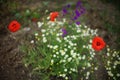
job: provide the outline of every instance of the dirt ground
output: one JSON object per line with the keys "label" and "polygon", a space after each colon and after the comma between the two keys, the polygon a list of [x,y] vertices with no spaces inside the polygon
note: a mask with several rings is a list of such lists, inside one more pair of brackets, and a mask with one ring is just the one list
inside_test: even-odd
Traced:
{"label": "dirt ground", "polygon": [[[1,26],[6,26],[1,28],[0,29],[0,80],[38,80],[36,77],[36,79],[29,74],[29,70],[25,68],[21,61],[23,56],[23,52],[22,54],[19,50],[19,44],[20,46],[21,42],[24,42],[23,38],[25,37],[24,35],[28,36],[32,31],[31,31],[32,29],[29,31],[28,32],[23,29],[15,33],[11,33],[5,28],[10,21],[12,16],[7,15],[7,17],[0,22],[4,23],[0,25]],[[112,45],[114,47],[118,46],[117,45],[115,42],[116,37],[118,37],[118,34],[114,35],[108,32],[108,31],[104,26],[104,21],[107,21],[111,23],[112,24],[117,24],[114,15],[116,15],[120,16],[118,11],[117,11],[113,5],[109,4],[104,4],[102,3],[98,0],[88,0],[87,3],[91,6],[90,9],[88,9],[85,15],[88,19],[85,24],[94,29],[96,28],[100,30],[102,32],[99,32],[102,37],[106,40],[107,44]],[[23,10],[27,8],[31,8],[33,10],[37,8],[37,7],[41,7],[41,5],[39,3],[43,1],[35,0],[37,1],[32,0],[31,2],[29,1],[24,0],[19,4],[21,4],[21,8],[19,9]],[[100,62],[100,67],[98,71],[96,73],[96,80],[107,80],[107,75],[103,66],[102,67],[102,62]],[[54,8],[56,2],[50,3],[52,4],[48,6],[51,8],[51,11],[55,9]],[[105,11],[106,9],[108,14],[105,16],[101,16],[100,13]],[[61,1],[60,1],[61,3],[63,2]],[[99,55],[98,58],[99,60]],[[76,1],[78,0],[74,0]],[[63,3],[64,5],[64,2]],[[34,26],[34,23],[33,24]]]}

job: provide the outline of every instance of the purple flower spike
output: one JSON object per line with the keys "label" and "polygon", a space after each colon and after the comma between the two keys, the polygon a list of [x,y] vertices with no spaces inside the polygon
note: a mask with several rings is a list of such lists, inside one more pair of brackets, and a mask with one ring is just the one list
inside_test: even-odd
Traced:
{"label": "purple flower spike", "polygon": [[78,25],[80,25],[80,22],[78,21],[75,23]]}
{"label": "purple flower spike", "polygon": [[63,32],[62,37],[63,37],[67,35],[67,32],[65,28],[62,28],[62,34]]}

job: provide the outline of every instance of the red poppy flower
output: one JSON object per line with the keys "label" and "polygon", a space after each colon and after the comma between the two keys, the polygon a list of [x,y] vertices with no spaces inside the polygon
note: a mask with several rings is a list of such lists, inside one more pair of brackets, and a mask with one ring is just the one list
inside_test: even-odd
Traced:
{"label": "red poppy flower", "polygon": [[106,43],[104,41],[101,37],[94,37],[94,39],[92,41],[92,48],[96,50],[96,51],[100,51],[101,50],[105,47]]}
{"label": "red poppy flower", "polygon": [[20,24],[20,23],[15,20],[13,21],[8,25],[8,29],[12,32],[15,32],[19,30],[21,25]]}
{"label": "red poppy flower", "polygon": [[50,14],[50,20],[53,21],[54,21],[57,16],[58,18],[59,13],[57,12],[53,12],[51,13]]}

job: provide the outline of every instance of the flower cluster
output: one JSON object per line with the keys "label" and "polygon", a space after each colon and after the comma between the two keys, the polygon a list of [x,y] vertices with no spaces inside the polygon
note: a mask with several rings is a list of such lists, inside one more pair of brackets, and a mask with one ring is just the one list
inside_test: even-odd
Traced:
{"label": "flower cluster", "polygon": [[[114,69],[116,69],[119,64],[120,57],[118,56],[118,52],[115,51],[111,52],[111,51],[107,46],[107,53],[105,54],[98,54],[102,52],[105,53],[104,48],[106,44],[102,38],[98,37],[97,30],[90,29],[90,28],[83,24],[79,25],[76,24],[68,25],[66,21],[64,19],[62,23],[62,21],[58,21],[52,22],[54,21],[44,22],[38,22],[38,27],[42,28],[41,29],[41,32],[34,33],[37,39],[37,41],[36,42],[32,41],[30,42],[36,45],[34,47],[33,49],[28,49],[28,53],[27,56],[24,61],[26,66],[33,65],[33,71],[38,72],[40,72],[45,75],[49,78],[51,76],[55,76],[64,78],[66,80],[70,80],[68,79],[72,78],[72,80],[77,80],[78,73],[80,73],[81,77],[81,79],[90,79],[90,76],[99,68],[98,63],[95,57],[97,54],[101,55],[101,59],[103,59],[103,63],[105,66],[109,76],[113,77],[113,79],[115,79],[120,76],[120,74],[113,70]],[[118,60],[114,62],[110,62],[113,61],[114,57],[118,57]],[[111,67],[111,65],[114,64],[112,69]],[[113,72],[117,74],[114,76]],[[45,77],[46,78],[41,78],[44,80],[47,78]],[[113,53],[113,55],[110,54]],[[113,57],[109,57],[112,56],[114,56]]]}
{"label": "flower cluster", "polygon": [[105,67],[109,76],[109,79],[114,80],[119,80],[120,78],[120,70],[119,72],[120,68],[120,52],[115,50],[111,50],[109,46],[107,46],[107,50],[106,55],[102,56],[105,58],[103,58]]}

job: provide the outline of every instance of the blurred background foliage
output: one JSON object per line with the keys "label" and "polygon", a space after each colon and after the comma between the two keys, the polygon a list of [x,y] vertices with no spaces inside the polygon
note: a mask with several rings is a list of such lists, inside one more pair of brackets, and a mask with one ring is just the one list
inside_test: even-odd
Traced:
{"label": "blurred background foliage", "polygon": [[114,5],[115,7],[119,9],[120,12],[120,0],[100,0],[105,3],[110,3]]}

